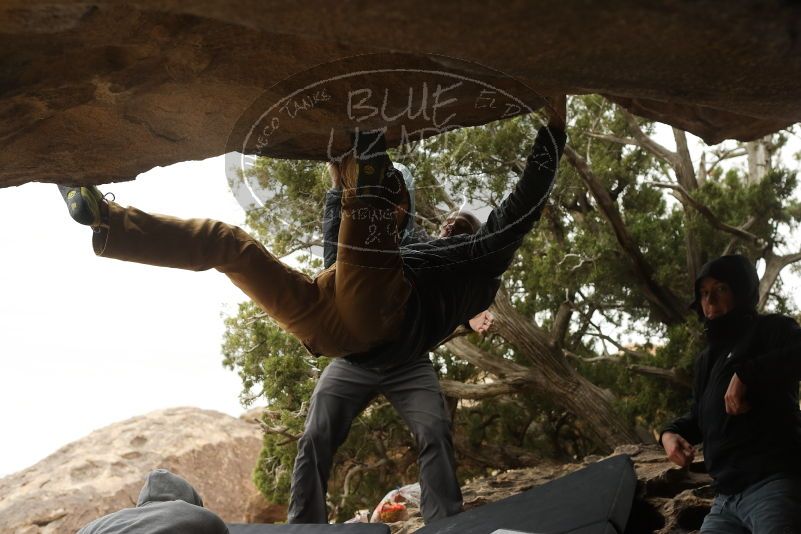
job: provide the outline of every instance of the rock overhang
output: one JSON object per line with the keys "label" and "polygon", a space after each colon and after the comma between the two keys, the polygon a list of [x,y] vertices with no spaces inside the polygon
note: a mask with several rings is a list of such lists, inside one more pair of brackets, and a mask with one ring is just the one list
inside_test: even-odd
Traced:
{"label": "rock overhang", "polygon": [[[789,1],[693,2],[620,0],[612,3],[566,2],[508,2],[489,7],[482,3],[411,1],[393,4],[263,1],[198,0],[191,2],[140,0],[123,4],[114,1],[12,0],[0,5],[0,185],[16,185],[30,181],[99,183],[131,179],[154,166],[219,155],[240,145],[243,151],[277,157],[323,159],[346,144],[346,129],[388,126],[390,142],[397,144],[415,132],[434,135],[453,127],[482,124],[541,107],[541,95],[601,93],[639,115],[686,129],[712,143],[728,138],[751,140],[801,120],[801,7]],[[327,79],[332,100],[304,103],[293,118],[287,112],[279,134],[266,144],[245,132],[266,130],[258,118],[293,92]],[[388,120],[404,110],[403,95],[412,89],[419,99],[427,82],[429,107],[435,104],[434,91],[461,77],[469,82],[440,95],[441,118],[455,113],[459,120],[439,125],[433,118]],[[478,107],[482,84],[525,105],[511,112],[505,105]],[[348,114],[348,94],[365,97],[361,114]],[[379,110],[387,89],[393,98],[385,114]]]}

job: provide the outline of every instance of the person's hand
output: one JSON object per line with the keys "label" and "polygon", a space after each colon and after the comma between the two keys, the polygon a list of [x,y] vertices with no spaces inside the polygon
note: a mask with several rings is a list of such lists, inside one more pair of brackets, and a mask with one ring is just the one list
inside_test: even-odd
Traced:
{"label": "person's hand", "polygon": [[494,317],[490,311],[486,310],[481,312],[469,320],[469,324],[472,329],[476,332],[482,334],[486,333],[493,325]]}
{"label": "person's hand", "polygon": [[680,467],[686,467],[693,461],[695,453],[694,447],[681,436],[672,432],[665,432],[662,436],[662,444],[668,459]]}
{"label": "person's hand", "polygon": [[543,109],[548,119],[548,126],[558,128],[563,130],[566,128],[567,112],[567,96],[562,94],[546,97],[546,103]]}
{"label": "person's hand", "polygon": [[724,397],[726,413],[730,415],[738,415],[746,413],[751,409],[750,404],[745,400],[746,386],[735,373],[732,377]]}

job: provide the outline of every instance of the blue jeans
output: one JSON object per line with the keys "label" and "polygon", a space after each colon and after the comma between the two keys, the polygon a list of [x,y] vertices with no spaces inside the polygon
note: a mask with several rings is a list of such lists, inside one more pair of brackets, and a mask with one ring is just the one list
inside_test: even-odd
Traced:
{"label": "blue jeans", "polygon": [[801,533],[801,477],[785,474],[776,474],[750,486],[740,493],[731,495],[717,494],[710,512],[704,520],[700,533],[705,534],[793,534]]}

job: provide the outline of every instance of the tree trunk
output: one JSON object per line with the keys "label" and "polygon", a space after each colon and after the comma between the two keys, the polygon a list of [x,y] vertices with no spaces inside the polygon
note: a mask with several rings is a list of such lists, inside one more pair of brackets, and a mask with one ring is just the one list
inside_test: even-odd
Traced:
{"label": "tree trunk", "polygon": [[747,179],[749,184],[758,184],[770,169],[770,164],[768,151],[766,145],[766,139],[763,138],[745,143],[749,171]]}
{"label": "tree trunk", "polygon": [[497,332],[520,352],[531,359],[532,365],[529,369],[530,378],[527,385],[536,386],[539,393],[545,395],[556,404],[572,413],[579,419],[586,423],[589,437],[610,451],[618,444],[640,442],[636,434],[615,410],[613,405],[614,395],[594,385],[570,366],[564,354],[552,340],[543,340],[544,332],[514,308],[505,293],[500,291],[493,306]]}
{"label": "tree trunk", "polygon": [[570,379],[563,384],[554,384],[553,389],[561,393],[553,400],[559,399],[562,406],[587,424],[588,437],[598,443],[605,444],[610,451],[616,446],[627,443],[637,443],[642,441],[619,415],[615,410],[613,404],[615,397],[607,390],[600,388],[592,383],[574,370]]}
{"label": "tree trunk", "polygon": [[[673,131],[677,149],[672,164],[677,177],[677,181],[691,194],[698,189],[699,182],[692,161],[685,132],[674,127]],[[686,250],[686,265],[689,279],[694,281],[702,264],[700,247],[692,229],[692,222],[696,215],[684,206],[684,234]],[[705,164],[702,157],[702,166]]]}

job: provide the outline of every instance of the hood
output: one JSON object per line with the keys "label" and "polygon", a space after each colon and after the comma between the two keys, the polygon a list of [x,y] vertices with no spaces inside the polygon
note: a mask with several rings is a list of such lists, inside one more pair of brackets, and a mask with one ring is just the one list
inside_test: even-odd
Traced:
{"label": "hood", "polygon": [[759,296],[759,279],[755,268],[751,261],[744,256],[738,254],[722,256],[707,263],[701,268],[695,281],[694,298],[691,308],[696,311],[700,318],[704,319],[700,303],[700,285],[702,280],[708,276],[728,284],[735,296],[735,309],[741,313],[756,313]]}
{"label": "hood", "polygon": [[413,234],[415,225],[415,197],[414,178],[409,168],[401,163],[392,162],[392,166],[402,174],[409,196],[409,206],[407,223],[401,233],[401,238],[404,238],[412,234]]}
{"label": "hood", "polygon": [[192,486],[184,479],[164,469],[157,469],[150,472],[138,498],[137,508],[151,502],[161,502],[181,500],[194,505],[203,506],[202,499]]}

